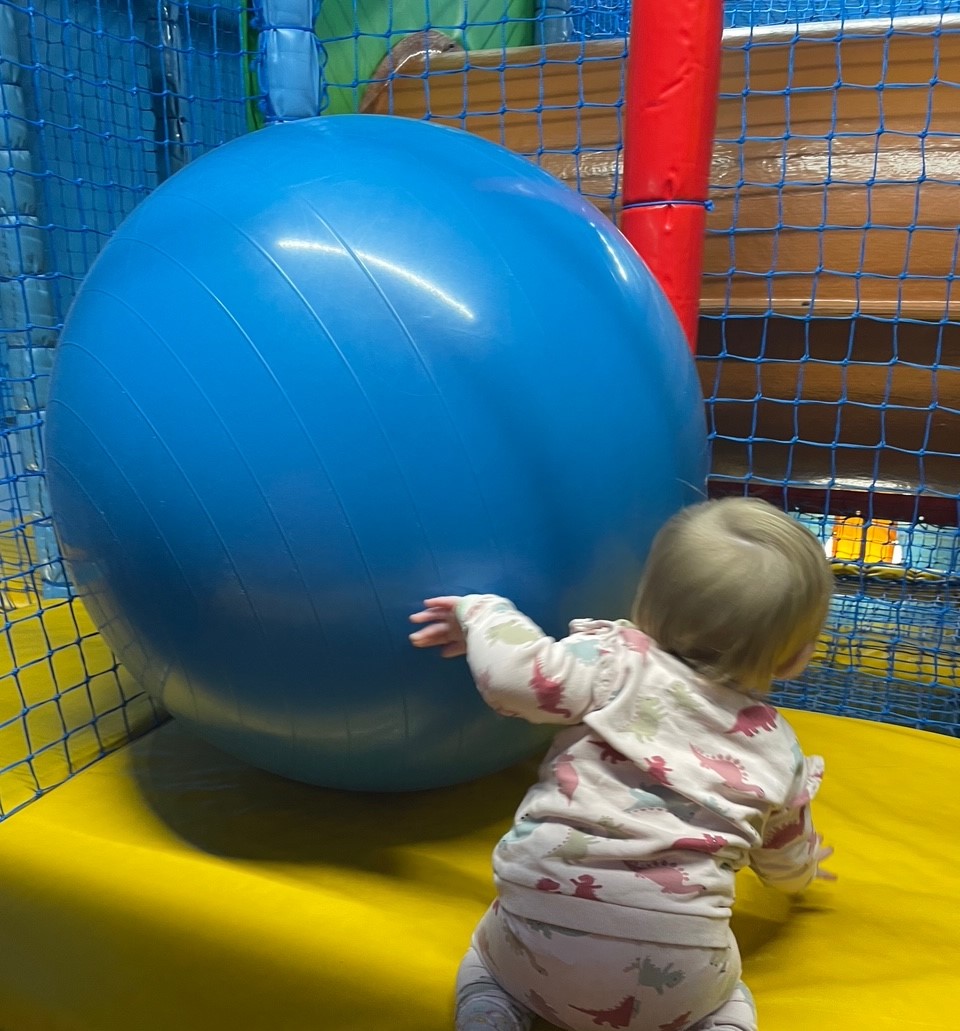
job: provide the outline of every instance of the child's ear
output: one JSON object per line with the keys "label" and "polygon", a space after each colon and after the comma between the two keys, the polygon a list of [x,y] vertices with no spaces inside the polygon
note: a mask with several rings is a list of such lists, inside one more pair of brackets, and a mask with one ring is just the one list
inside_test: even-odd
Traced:
{"label": "child's ear", "polygon": [[800,675],[808,665],[813,656],[815,649],[815,643],[809,643],[774,672],[774,679],[781,680],[790,680]]}

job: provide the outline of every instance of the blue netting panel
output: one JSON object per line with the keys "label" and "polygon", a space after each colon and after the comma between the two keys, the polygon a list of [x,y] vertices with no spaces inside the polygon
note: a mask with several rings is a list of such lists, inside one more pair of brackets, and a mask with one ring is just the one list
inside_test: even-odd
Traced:
{"label": "blue netting panel", "polygon": [[788,509],[805,513],[835,563],[838,587],[821,656],[800,685],[784,689],[780,699],[803,707],[879,719],[954,734],[960,725],[958,508],[960,419],[960,315],[954,285],[960,241],[956,216],[957,140],[960,122],[960,16],[940,14],[925,18],[735,31],[727,36],[712,189],[715,208],[709,221],[700,363],[712,423],[714,491],[761,494]]}
{"label": "blue netting panel", "polygon": [[[960,20],[949,3],[789,3],[737,0],[726,5],[727,30],[712,186],[713,205],[706,244],[700,364],[711,424],[714,493],[756,493],[805,516],[835,563],[838,591],[818,661],[801,684],[782,691],[781,701],[956,734],[960,701],[957,635],[960,335],[953,285],[960,246],[956,218],[957,140],[960,132]],[[546,46],[510,47],[503,18],[525,32],[529,9],[496,10],[484,23],[501,34],[483,48],[456,34],[456,11],[415,27],[429,30],[398,42],[389,33],[417,15],[395,2],[392,23],[371,28],[361,19],[323,38],[346,49],[325,67],[329,96],[364,109],[435,120],[486,136],[530,157],[612,214],[617,215],[624,101],[626,4],[586,3],[575,26],[573,7],[550,0],[536,20],[535,38],[573,40]]]}
{"label": "blue netting panel", "polygon": [[0,349],[4,418],[0,433],[0,719],[0,819],[156,721],[158,714],[125,676],[68,590],[48,518],[41,433],[52,355],[59,328],[80,281],[112,231],[147,193],[194,156],[245,131],[254,106],[243,16],[239,4],[126,0],[11,2],[0,2],[0,95],[3,107],[0,189]]}
{"label": "blue netting panel", "polygon": [[751,0],[736,0],[726,5],[726,24],[731,27],[752,27],[812,22],[847,21],[866,19],[902,17],[960,12],[960,4],[955,0]]}
{"label": "blue netting panel", "polygon": [[532,7],[521,6],[514,16],[481,23],[479,36],[459,32],[448,23],[430,23],[398,39],[357,31],[350,40],[324,38],[326,112],[362,111],[430,120],[480,135],[532,160],[596,204],[604,213],[615,217],[618,211],[622,153],[622,123],[626,78],[626,39],[560,44],[546,48],[533,44]]}
{"label": "blue netting panel", "polygon": [[[956,733],[960,696],[957,593],[960,462],[960,319],[953,288],[960,242],[955,211],[960,104],[960,20],[950,3],[794,5],[740,0],[727,6],[728,26],[705,264],[700,366],[711,423],[714,491],[761,493],[806,519],[835,563],[838,591],[816,665],[779,698],[803,706]],[[80,5],[51,0],[35,5],[0,0],[0,89],[4,111],[0,185],[0,347],[4,424],[0,431],[0,599],[6,672],[0,679],[0,816],[9,813],[158,719],[150,703],[128,682],[65,585],[47,517],[40,431],[53,344],[75,289],[110,232],[152,188],[190,159],[267,118],[358,110],[428,118],[476,132],[529,156],[616,217],[622,152],[626,6],[570,6],[521,0],[395,0],[391,3],[275,0],[250,19],[238,4],[112,0]]]}
{"label": "blue netting panel", "polygon": [[800,516],[822,540],[833,558],[838,585],[818,659],[799,683],[782,687],[778,697],[781,702],[802,708],[878,720],[956,735],[960,724],[960,611],[957,607],[957,565],[958,535],[955,527],[936,527],[919,518],[916,523],[858,517]]}
{"label": "blue netting panel", "polygon": [[390,0],[360,0],[341,2],[321,2],[315,28],[322,47],[324,96],[323,111],[333,114],[362,110],[371,88],[400,72],[411,59],[453,51],[464,53],[498,52],[505,56],[511,49],[531,45],[536,41],[538,20],[535,0]]}
{"label": "blue netting panel", "polygon": [[[756,27],[825,22],[947,14],[960,12],[960,0],[729,0],[725,5],[725,25],[730,28]],[[540,41],[547,43],[626,36],[630,30],[630,0],[541,0],[541,20],[538,27]]]}

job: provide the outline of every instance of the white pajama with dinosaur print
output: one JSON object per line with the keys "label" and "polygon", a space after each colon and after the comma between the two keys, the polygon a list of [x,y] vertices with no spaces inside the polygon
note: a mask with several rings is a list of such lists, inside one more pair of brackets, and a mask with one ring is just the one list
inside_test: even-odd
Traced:
{"label": "white pajama with dinosaur print", "polygon": [[551,639],[502,597],[475,594],[462,599],[456,613],[466,635],[468,661],[481,696],[496,711],[533,722],[564,724],[492,859],[498,898],[479,926],[461,973],[461,988],[468,969],[490,977],[524,1007],[572,1031],[603,1026],[634,1031],[673,1031],[756,1028],[748,994],[739,983],[739,956],[729,928],[736,872],[749,864],[762,880],[792,893],[805,888],[816,874],[818,845],[809,807],[822,779],[822,759],[804,757],[793,730],[778,711],[763,701],[703,678],[626,621],[577,620],[564,640]]}

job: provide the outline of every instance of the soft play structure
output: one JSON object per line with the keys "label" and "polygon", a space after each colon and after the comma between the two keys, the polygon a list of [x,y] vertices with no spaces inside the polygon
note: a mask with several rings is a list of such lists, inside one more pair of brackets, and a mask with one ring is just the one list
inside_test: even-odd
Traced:
{"label": "soft play structure", "polygon": [[452,1026],[453,977],[473,927],[491,899],[490,853],[533,775],[542,737],[479,706],[463,666],[405,648],[406,615],[433,591],[499,590],[515,596],[556,633],[575,615],[621,615],[651,535],[669,514],[701,493],[759,495],[786,509],[819,538],[834,568],[836,593],[812,667],[773,696],[827,772],[815,809],[839,879],[790,899],[741,874],[734,923],[763,1031],[944,1031],[958,1026],[960,883],[960,317],[955,286],[960,245],[960,4],[946,0],[601,0],[430,2],[419,0],[118,0],[95,4],[0,0],[0,299],[3,424],[0,446],[0,1031],[444,1031]]}

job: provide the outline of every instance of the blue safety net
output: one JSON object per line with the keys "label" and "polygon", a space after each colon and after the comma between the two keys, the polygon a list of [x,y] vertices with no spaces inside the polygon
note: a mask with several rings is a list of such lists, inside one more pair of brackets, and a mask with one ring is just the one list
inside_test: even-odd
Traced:
{"label": "blue safety net", "polygon": [[[699,361],[712,435],[712,493],[751,493],[769,498],[805,522],[835,564],[837,593],[817,660],[800,683],[782,688],[777,698],[790,704],[956,734],[960,712],[960,537],[960,311],[953,286],[960,243],[956,215],[960,108],[960,0],[730,0],[726,34],[705,263]],[[254,4],[124,0],[0,2],[0,96],[3,106],[0,189],[0,349],[4,419],[0,432],[0,819],[163,718],[116,663],[66,582],[49,519],[41,434],[53,348],[73,294],[105,240],[144,196],[194,156],[268,121],[356,111],[429,119],[487,136],[540,164],[614,218],[618,215],[629,7],[614,0],[269,0]]]}
{"label": "blue safety net", "polygon": [[712,491],[758,494],[802,515],[834,561],[838,588],[819,660],[800,684],[783,689],[780,700],[807,708],[877,719],[956,734],[960,712],[958,514],[960,411],[960,314],[954,287],[960,241],[954,203],[958,170],[955,142],[960,126],[960,18],[943,8],[932,15],[787,26],[730,30],[726,36],[703,291],[700,364],[713,434]]}
{"label": "blue safety net", "polygon": [[63,0],[5,3],[0,3],[0,99],[3,109],[0,150],[0,342],[3,418],[0,430],[0,790],[0,819],[157,721],[158,712],[118,666],[68,586],[51,527],[45,484],[42,427],[56,336],[77,287],[110,234],[143,197],[190,159],[246,130],[257,108],[244,13],[236,4],[91,0],[83,5]]}
{"label": "blue safety net", "polygon": [[[725,25],[730,28],[754,28],[800,24],[898,18],[956,13],[960,12],[960,0],[729,0],[725,5]],[[544,4],[541,37],[544,42],[555,42],[625,36],[629,31],[631,6],[628,0],[543,0]]]}

